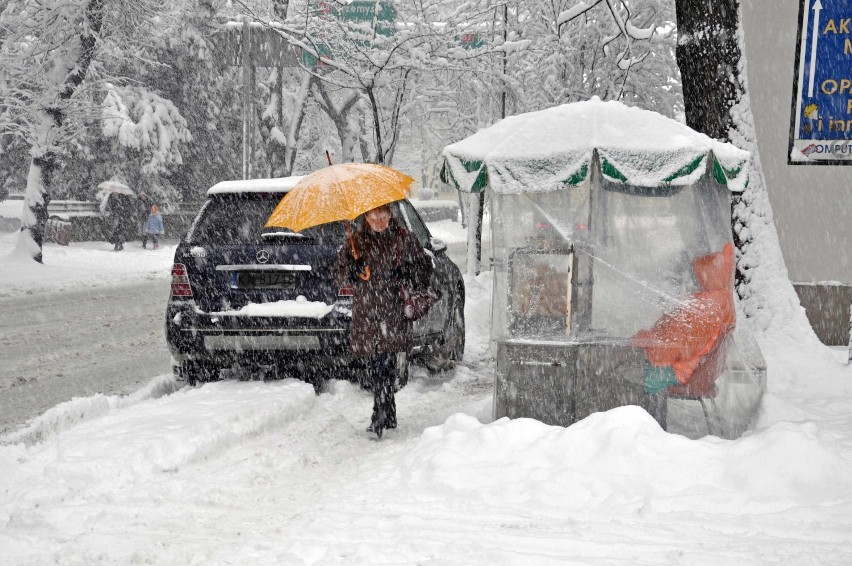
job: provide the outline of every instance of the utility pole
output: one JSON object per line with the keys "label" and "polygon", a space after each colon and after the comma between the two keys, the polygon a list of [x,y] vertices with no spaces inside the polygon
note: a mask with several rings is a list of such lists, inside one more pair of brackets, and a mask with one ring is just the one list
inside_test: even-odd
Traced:
{"label": "utility pole", "polygon": [[[279,82],[278,87],[280,93],[283,69],[299,67],[303,55],[301,50],[291,45],[273,30],[258,23],[253,23],[248,17],[243,17],[240,21],[229,24],[218,38],[220,45],[219,52],[228,65],[242,67],[242,169],[243,179],[250,179],[256,176],[258,169],[255,165],[255,138],[257,130],[257,116],[254,110],[254,103],[256,95],[256,67],[279,69]],[[288,0],[276,0],[273,6],[276,16],[282,19],[286,17]]]}

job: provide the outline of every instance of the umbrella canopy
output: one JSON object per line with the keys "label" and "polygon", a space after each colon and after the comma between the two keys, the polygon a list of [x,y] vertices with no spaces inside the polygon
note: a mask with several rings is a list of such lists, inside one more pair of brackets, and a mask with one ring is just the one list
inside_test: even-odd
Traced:
{"label": "umbrella canopy", "polygon": [[130,189],[127,185],[118,181],[110,180],[102,182],[98,186],[98,194],[108,194],[114,192],[121,193],[119,194],[135,195],[134,191]]}
{"label": "umbrella canopy", "polygon": [[282,198],[266,223],[264,227],[283,227],[298,232],[317,225],[340,220],[353,220],[365,212],[387,203],[405,198],[408,190],[414,179],[398,171],[382,165],[366,163],[346,163],[329,166],[306,176]]}
{"label": "umbrella canopy", "polygon": [[497,193],[545,192],[582,184],[588,178],[593,158],[598,162],[602,175],[610,181],[640,187],[660,187],[693,184],[710,171],[716,181],[734,191],[742,191],[747,186],[749,153],[730,144],[720,142],[657,113],[594,97],[589,101],[567,104],[507,118],[443,149],[442,181],[464,191],[479,192],[487,186]]}

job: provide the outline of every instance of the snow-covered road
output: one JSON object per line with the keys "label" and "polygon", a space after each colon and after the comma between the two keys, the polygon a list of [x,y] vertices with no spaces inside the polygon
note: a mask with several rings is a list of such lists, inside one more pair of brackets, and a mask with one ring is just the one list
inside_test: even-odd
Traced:
{"label": "snow-covered road", "polygon": [[169,290],[168,282],[165,278],[115,286],[73,289],[60,292],[46,292],[0,299],[0,431],[13,427],[74,396],[88,396],[99,392],[106,394],[126,394],[138,389],[153,377],[170,370],[170,356],[166,347],[163,328],[163,314]]}
{"label": "snow-covered road", "polygon": [[[329,495],[340,488],[377,477],[388,454],[397,454],[421,435],[424,426],[437,425],[457,411],[478,411],[489,404],[491,383],[468,372],[467,378],[418,376],[413,386],[399,393],[400,428],[389,432],[381,444],[368,439],[364,432],[372,400],[369,394],[346,382],[332,382],[330,391],[316,398],[311,387],[293,380],[273,382],[220,382],[183,390],[157,399],[148,399],[76,425],[32,449],[0,447],[0,470],[7,504],[0,504],[0,540],[6,558],[21,563],[57,560],[61,563],[114,564],[152,561],[161,564],[221,563],[230,554],[237,563],[257,563],[257,552],[269,543],[278,547],[285,538],[297,557],[306,512],[344,510]],[[331,537],[348,527],[344,522],[314,524]],[[355,524],[374,537],[381,537],[381,527],[358,519]],[[47,545],[30,546],[32,536],[52,539]],[[81,496],[101,503],[80,506]],[[288,558],[266,558],[276,563],[288,563]],[[57,473],[75,480],[57,482]],[[55,449],[63,453],[57,461]],[[133,533],[144,522],[142,532]]]}

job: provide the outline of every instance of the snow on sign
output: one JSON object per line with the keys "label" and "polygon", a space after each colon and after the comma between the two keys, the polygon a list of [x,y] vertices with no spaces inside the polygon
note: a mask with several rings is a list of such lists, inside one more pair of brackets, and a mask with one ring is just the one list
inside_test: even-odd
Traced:
{"label": "snow on sign", "polygon": [[792,110],[788,164],[852,165],[852,0],[801,0],[794,90],[795,98]]}

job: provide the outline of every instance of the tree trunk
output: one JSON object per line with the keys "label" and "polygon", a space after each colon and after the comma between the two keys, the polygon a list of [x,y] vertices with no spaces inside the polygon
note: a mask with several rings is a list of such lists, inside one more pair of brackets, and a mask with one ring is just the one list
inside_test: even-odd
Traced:
{"label": "tree trunk", "polygon": [[687,122],[689,126],[713,138],[730,141],[730,132],[734,125],[730,111],[743,94],[743,87],[739,80],[738,68],[741,55],[737,38],[739,23],[739,0],[676,0],[676,12],[678,31],[678,41],[676,51],[677,64],[680,69]]}
{"label": "tree trunk", "polygon": [[390,138],[389,142],[383,152],[386,164],[391,165],[399,139],[400,129],[400,115],[404,101],[407,88],[408,79],[412,69],[406,69],[403,74],[401,83],[394,98],[394,105],[389,130]]}
{"label": "tree trunk", "polygon": [[[678,29],[678,41],[676,51],[677,64],[680,69],[687,125],[694,129],[716,139],[731,142],[738,127],[734,119],[732,110],[746,94],[745,81],[740,75],[742,53],[738,41],[739,27],[739,0],[676,0],[676,13]],[[749,233],[742,229],[745,224],[745,216],[737,211],[743,211],[742,198],[735,194],[732,205],[732,221],[734,242],[741,257],[748,242],[742,240],[739,235]],[[738,262],[736,277],[736,286],[742,298],[746,295],[744,287],[748,282],[748,275],[743,268],[743,262]],[[756,146],[743,148],[755,151]]]}
{"label": "tree trunk", "polygon": [[[49,187],[53,172],[56,167],[56,156],[51,152],[43,150],[44,144],[34,144],[30,151],[32,155],[27,180],[24,203],[24,208],[22,212],[20,233],[16,247],[16,252],[24,255],[28,255],[37,262],[43,263],[42,249],[48,214],[47,209],[50,199]],[[39,136],[41,140],[45,139],[47,131],[51,126],[52,118],[44,115],[44,120],[49,123],[43,126],[45,135]]]}
{"label": "tree trunk", "polygon": [[286,20],[287,16],[288,8],[289,4],[289,0],[273,0],[273,13],[275,17],[282,21]]}
{"label": "tree trunk", "polygon": [[367,87],[365,90],[369,100],[372,113],[376,151],[375,156],[375,163],[384,164],[384,157],[381,127],[381,123],[378,112],[378,104],[372,87]]}
{"label": "tree trunk", "polygon": [[[25,198],[25,207],[21,223],[21,232],[15,249],[28,253],[36,262],[43,263],[42,249],[46,225],[48,218],[47,208],[50,201],[52,174],[58,165],[58,158],[53,143],[65,119],[61,104],[70,99],[83,81],[94,56],[96,48],[96,38],[102,27],[105,0],[89,0],[85,9],[85,16],[88,24],[78,39],[79,43],[76,61],[66,66],[72,70],[56,88],[56,97],[60,105],[43,109],[40,129],[31,148],[32,159],[29,170]],[[55,61],[55,65],[61,69],[63,61]]]}
{"label": "tree trunk", "polygon": [[290,176],[293,172],[298,152],[298,144],[302,123],[304,119],[307,108],[307,103],[308,99],[311,95],[312,86],[315,81],[314,77],[309,73],[305,73],[302,78],[302,82],[298,91],[293,110],[293,114],[290,119],[287,137],[288,154],[284,176]]}
{"label": "tree trunk", "polygon": [[283,68],[279,67],[273,71],[272,90],[269,103],[274,107],[274,112],[270,115],[264,115],[262,109],[256,108],[258,120],[266,127],[259,130],[265,145],[265,155],[270,177],[286,177],[288,149],[287,141],[283,132],[285,126]]}
{"label": "tree trunk", "polygon": [[341,145],[340,163],[350,162],[354,160],[354,150],[358,137],[359,132],[353,131],[350,118],[352,111],[361,96],[356,92],[351,94],[348,99],[345,99],[340,107],[336,107],[322,81],[314,81],[315,89],[320,95],[317,100],[320,106],[335,125]]}

